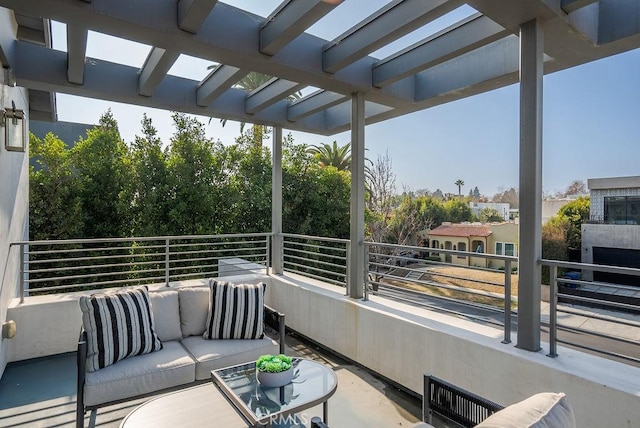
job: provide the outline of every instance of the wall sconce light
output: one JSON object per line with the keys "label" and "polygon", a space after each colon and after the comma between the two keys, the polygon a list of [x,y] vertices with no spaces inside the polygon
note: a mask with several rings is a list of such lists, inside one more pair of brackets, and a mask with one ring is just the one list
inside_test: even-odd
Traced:
{"label": "wall sconce light", "polygon": [[4,139],[4,143],[6,150],[24,152],[26,144],[25,140],[26,136],[26,124],[24,118],[24,111],[22,110],[16,109],[14,102],[12,100],[12,108],[8,108],[3,111],[0,109],[0,131],[1,135]]}

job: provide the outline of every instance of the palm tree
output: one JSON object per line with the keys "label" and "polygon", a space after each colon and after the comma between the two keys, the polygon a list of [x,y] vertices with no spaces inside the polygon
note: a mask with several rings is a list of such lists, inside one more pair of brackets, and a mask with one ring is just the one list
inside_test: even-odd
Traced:
{"label": "palm tree", "polygon": [[461,197],[461,189],[464,184],[465,184],[463,180],[459,179],[455,182],[456,187],[457,185],[458,187],[459,193],[459,197]]}
{"label": "palm tree", "polygon": [[321,167],[333,166],[342,171],[350,171],[351,162],[350,143],[347,143],[343,146],[338,147],[337,142],[333,141],[332,145],[324,143],[324,144],[317,146],[312,146],[307,149],[307,151],[315,156]]}
{"label": "palm tree", "polygon": [[[248,92],[252,92],[273,78],[272,77],[261,73],[251,71],[234,85],[234,87],[242,89]],[[262,145],[263,135],[266,133],[265,126],[253,124],[253,137],[255,144],[260,146]],[[301,98],[302,94],[298,91],[287,98],[290,100],[295,100]],[[243,133],[246,122],[240,122],[240,132]],[[227,119],[220,119],[220,122],[223,127],[227,124]],[[209,65],[208,70],[214,69],[220,65]]]}

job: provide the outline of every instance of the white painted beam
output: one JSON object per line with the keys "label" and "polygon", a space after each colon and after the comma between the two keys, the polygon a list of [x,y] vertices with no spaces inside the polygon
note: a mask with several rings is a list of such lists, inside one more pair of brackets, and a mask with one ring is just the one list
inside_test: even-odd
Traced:
{"label": "white painted beam", "polygon": [[505,37],[511,33],[487,17],[478,13],[439,32],[375,64],[373,68],[373,86],[381,87],[415,74],[485,45]]}
{"label": "white painted beam", "polygon": [[197,33],[208,16],[216,4],[218,0],[178,0],[178,27],[183,30],[192,33]]}
{"label": "white painted beam", "polygon": [[152,96],[155,89],[179,57],[179,52],[172,50],[167,50],[157,47],[153,47],[149,53],[140,72],[138,88],[138,94],[145,96]]}
{"label": "white painted beam", "polygon": [[579,9],[590,5],[597,2],[599,0],[561,0],[561,6],[562,10],[566,13],[571,13]]}
{"label": "white painted beam", "polygon": [[226,65],[219,65],[210,72],[209,75],[198,84],[197,93],[197,104],[204,107],[208,106],[217,98],[230,88],[247,74],[247,72],[238,68]]}
{"label": "white painted beam", "polygon": [[84,68],[85,64],[88,30],[85,26],[71,25],[67,25],[67,67],[68,69],[67,74],[69,82],[77,84],[83,84],[84,78]]}
{"label": "white painted beam", "polygon": [[257,112],[266,108],[280,100],[286,99],[290,95],[304,88],[306,86],[295,82],[293,82],[282,79],[273,78],[252,92],[247,97],[245,110],[247,114],[254,114]]}
{"label": "white painted beam", "polygon": [[362,298],[364,294],[364,264],[365,254],[364,243],[365,221],[364,216],[365,182],[364,178],[365,172],[365,98],[363,93],[353,93],[351,97],[351,180],[350,207],[350,245],[348,255],[348,281],[347,285],[350,298]]}
{"label": "white painted beam", "polygon": [[273,55],[336,7],[342,0],[331,2],[327,2],[324,0],[286,0],[266,19],[265,23],[260,30],[260,51],[265,54],[269,55]]}
{"label": "white painted beam", "polygon": [[296,121],[334,106],[348,101],[350,97],[345,95],[326,91],[324,90],[319,90],[303,98],[292,103],[287,110],[287,120],[292,121]]}
{"label": "white painted beam", "polygon": [[282,148],[283,136],[282,127],[274,127],[274,132],[272,144],[272,237],[273,241],[272,246],[272,263],[273,273],[279,275],[283,274],[284,261],[283,250],[283,231],[282,227],[283,219],[283,195],[282,180],[283,174],[282,163],[283,159],[282,152]]}
{"label": "white painted beam", "polygon": [[453,0],[396,0],[376,12],[334,40],[325,47],[323,53],[323,68],[325,72],[334,73],[361,58],[381,47],[433,20],[438,18],[461,5],[463,1]]}

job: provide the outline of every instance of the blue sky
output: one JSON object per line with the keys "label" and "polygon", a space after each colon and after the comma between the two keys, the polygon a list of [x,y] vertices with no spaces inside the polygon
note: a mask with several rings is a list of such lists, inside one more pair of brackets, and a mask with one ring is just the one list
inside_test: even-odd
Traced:
{"label": "blue sky", "polygon": [[[456,179],[465,180],[464,194],[476,185],[483,194],[491,195],[502,189],[518,185],[519,95],[518,84],[366,127],[365,136],[369,159],[374,159],[388,151],[393,163],[398,191],[424,189],[457,193]],[[562,190],[573,180],[613,176],[640,175],[640,49],[567,70],[544,76],[543,156],[543,188],[546,194]],[[140,122],[144,111],[152,118],[163,141],[168,142],[172,132],[170,112],[58,94],[58,120],[93,123],[110,107],[119,123],[123,138],[129,142],[140,132]],[[332,21],[332,26],[319,23],[310,28],[310,32],[326,39],[332,39],[385,4],[386,0],[349,0],[340,5],[324,19]],[[116,41],[106,36],[90,33],[87,56],[118,62],[141,67],[150,47],[126,41]],[[372,54],[381,58],[396,50],[403,48],[473,13],[472,9],[465,6],[437,21]],[[206,75],[209,62],[182,56],[169,73],[199,80]],[[231,144],[239,133],[239,123],[230,121],[223,129],[215,118],[207,128],[208,136]],[[264,16],[277,7],[281,0],[229,0],[225,2]],[[349,142],[351,135],[347,132],[328,137],[292,132],[295,142],[309,144],[331,143],[335,139],[340,145]],[[54,25],[54,48],[66,51],[64,25]]]}

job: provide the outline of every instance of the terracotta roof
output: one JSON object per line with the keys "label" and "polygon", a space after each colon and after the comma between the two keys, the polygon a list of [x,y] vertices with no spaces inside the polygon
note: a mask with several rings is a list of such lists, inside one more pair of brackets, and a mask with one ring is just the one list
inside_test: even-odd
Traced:
{"label": "terracotta roof", "polygon": [[447,236],[468,237],[472,236],[485,237],[491,235],[491,230],[487,225],[459,224],[443,224],[432,230],[427,232],[429,236]]}

